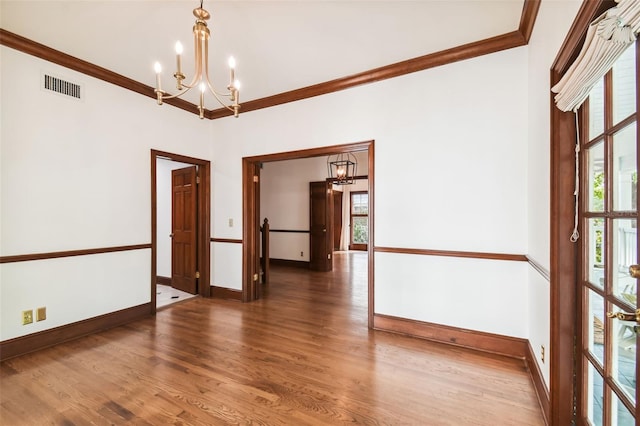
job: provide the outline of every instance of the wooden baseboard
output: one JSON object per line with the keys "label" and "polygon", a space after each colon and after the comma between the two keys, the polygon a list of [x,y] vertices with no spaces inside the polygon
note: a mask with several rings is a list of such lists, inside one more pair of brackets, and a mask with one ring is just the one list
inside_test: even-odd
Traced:
{"label": "wooden baseboard", "polygon": [[172,284],[172,279],[169,277],[161,276],[157,276],[156,279],[156,283],[159,284],[169,286],[173,285]]}
{"label": "wooden baseboard", "polygon": [[242,290],[238,290],[214,286],[211,286],[211,290],[210,294],[212,298],[227,299],[242,301]]}
{"label": "wooden baseboard", "polygon": [[448,344],[524,360],[526,359],[528,340],[519,338],[483,332],[443,325],[378,314],[374,314],[374,329],[402,334]]}
{"label": "wooden baseboard", "polygon": [[545,384],[542,373],[536,360],[536,355],[530,343],[528,341],[526,356],[525,360],[536,392],[546,425],[550,425],[550,397],[549,392]]}
{"label": "wooden baseboard", "polygon": [[112,328],[147,317],[151,315],[151,303],[141,305],[117,311],[69,324],[11,339],[0,342],[0,361],[1,361],[35,351],[84,336],[106,330]]}
{"label": "wooden baseboard", "polygon": [[270,264],[273,266],[279,266],[296,267],[300,268],[309,269],[310,262],[306,261],[302,261],[283,259],[278,259],[270,258]]}

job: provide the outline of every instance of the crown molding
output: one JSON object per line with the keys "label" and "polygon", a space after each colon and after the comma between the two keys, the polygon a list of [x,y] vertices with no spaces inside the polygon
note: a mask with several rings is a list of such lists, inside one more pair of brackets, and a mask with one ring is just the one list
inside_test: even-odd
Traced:
{"label": "crown molding", "polygon": [[[525,0],[518,29],[508,33],[433,53],[329,81],[262,98],[244,102],[241,107],[241,113],[258,110],[343,90],[361,85],[380,81],[505,50],[528,44],[534,26],[541,0]],[[154,88],[96,65],[51,48],[0,28],[0,44],[116,85],[156,100]],[[198,106],[184,100],[175,98],[163,101],[165,103],[198,115]],[[212,120],[233,115],[231,111],[221,108],[205,111],[205,117]]]}

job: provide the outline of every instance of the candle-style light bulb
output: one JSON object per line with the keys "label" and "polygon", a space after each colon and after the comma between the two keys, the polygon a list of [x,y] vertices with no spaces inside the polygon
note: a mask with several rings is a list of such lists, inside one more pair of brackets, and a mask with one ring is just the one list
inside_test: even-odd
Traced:
{"label": "candle-style light bulb", "polygon": [[236,91],[238,91],[240,90],[241,84],[239,80],[235,79],[233,83],[233,87],[234,87]]}
{"label": "candle-style light bulb", "polygon": [[176,57],[176,74],[181,74],[181,55],[183,52],[183,46],[181,42],[177,41],[175,45]]}
{"label": "candle-style light bulb", "polygon": [[228,64],[230,69],[230,76],[229,85],[228,89],[231,90],[231,86],[233,86],[235,78],[235,71],[236,63],[235,59],[232,55],[228,60]]}
{"label": "candle-style light bulb", "polygon": [[157,91],[161,91],[161,77],[162,67],[160,63],[159,62],[155,62],[154,66],[154,70],[156,74],[156,89]]}

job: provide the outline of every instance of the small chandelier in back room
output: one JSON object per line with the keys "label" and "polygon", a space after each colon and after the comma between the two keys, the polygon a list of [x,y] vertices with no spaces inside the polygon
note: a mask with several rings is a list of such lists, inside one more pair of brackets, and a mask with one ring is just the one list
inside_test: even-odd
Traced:
{"label": "small chandelier in back room", "polygon": [[[164,100],[180,97],[196,86],[200,92],[200,99],[198,107],[199,117],[203,120],[205,111],[204,100],[204,94],[208,91],[224,107],[233,112],[234,116],[238,117],[240,107],[239,102],[239,95],[240,83],[235,78],[235,61],[234,57],[229,57],[230,78],[226,93],[219,93],[214,89],[209,77],[208,52],[208,45],[210,34],[206,21],[210,19],[211,14],[202,7],[203,0],[200,0],[200,7],[193,10],[193,15],[197,18],[193,27],[195,54],[195,72],[193,78],[189,84],[184,83],[185,75],[182,71],[181,63],[182,45],[179,41],[175,44],[177,69],[174,75],[176,82],[177,94],[166,96],[166,92],[161,89],[161,76],[162,68],[159,62],[155,63],[154,67],[156,74],[156,92],[158,105],[162,105]],[[230,102],[226,103],[222,98],[228,98]]]}
{"label": "small chandelier in back room", "polygon": [[332,158],[330,155],[327,159],[327,164],[329,177],[334,184],[340,185],[353,184],[357,169],[357,161],[354,155],[350,153],[341,153]]}

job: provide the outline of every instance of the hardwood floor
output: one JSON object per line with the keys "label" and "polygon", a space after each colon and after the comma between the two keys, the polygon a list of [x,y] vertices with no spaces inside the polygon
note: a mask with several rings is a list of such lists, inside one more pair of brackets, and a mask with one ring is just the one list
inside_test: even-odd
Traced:
{"label": "hardwood floor", "polygon": [[[531,381],[522,361],[367,329],[366,257],[361,254],[337,254],[332,273],[309,272],[298,268],[273,267],[264,299],[253,303],[195,298],[160,311],[152,318],[3,362],[0,366],[0,423],[4,425],[84,424],[191,425],[241,424],[288,425],[356,423],[360,424],[463,425],[544,425]],[[349,270],[352,279],[343,278]]]}

